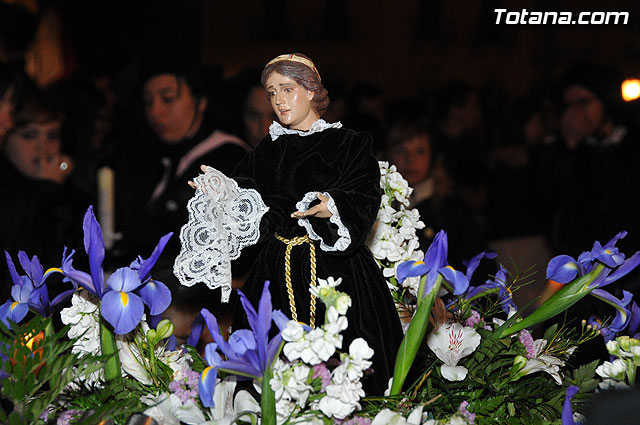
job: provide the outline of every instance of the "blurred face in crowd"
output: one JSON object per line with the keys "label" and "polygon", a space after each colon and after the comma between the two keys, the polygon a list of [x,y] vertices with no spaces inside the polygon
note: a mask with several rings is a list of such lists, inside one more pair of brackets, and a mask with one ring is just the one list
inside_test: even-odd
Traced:
{"label": "blurred face in crowd", "polygon": [[178,143],[187,137],[192,137],[197,132],[201,125],[206,104],[206,99],[197,99],[183,79],[173,74],[160,74],[147,79],[143,89],[143,97],[146,116],[148,123],[159,138],[166,143],[171,144]]}
{"label": "blurred face in crowd", "polygon": [[13,111],[13,104],[11,100],[12,93],[12,89],[10,86],[0,97],[0,145],[1,145],[7,133],[13,124],[11,115]]}
{"label": "blurred face in crowd", "polygon": [[256,146],[262,138],[267,135],[270,125],[276,118],[274,111],[269,101],[264,94],[264,89],[260,86],[254,86],[249,92],[245,102],[243,114],[243,120],[245,131],[246,141],[252,146]]}
{"label": "blurred face in crowd", "polygon": [[267,79],[265,86],[273,109],[280,122],[292,129],[309,130],[311,126],[319,117],[313,108],[311,102],[315,93],[304,88],[291,78],[282,75],[274,71]]}
{"label": "blurred face in crowd", "polygon": [[577,139],[581,139],[598,131],[604,122],[605,116],[604,104],[591,90],[579,85],[572,85],[565,90],[563,96],[566,107],[565,111],[562,117],[562,122],[563,132],[568,136]]}
{"label": "blurred face in crowd", "polygon": [[49,162],[59,155],[61,146],[60,134],[61,124],[59,120],[45,122],[37,122],[29,123],[13,130],[7,138],[5,145],[5,153],[7,157],[16,168],[23,174],[31,178],[37,178],[41,176],[42,169],[45,165],[45,162]]}
{"label": "blurred face in crowd", "polygon": [[431,169],[431,147],[428,135],[421,134],[405,140],[399,144],[392,147],[388,153],[390,163],[396,165],[398,170],[411,186],[421,182],[428,177]]}

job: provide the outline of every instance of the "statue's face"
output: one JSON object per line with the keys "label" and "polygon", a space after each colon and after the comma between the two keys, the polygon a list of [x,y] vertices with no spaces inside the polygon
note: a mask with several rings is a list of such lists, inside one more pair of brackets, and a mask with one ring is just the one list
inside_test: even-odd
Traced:
{"label": "statue's face", "polygon": [[279,121],[293,129],[305,130],[309,130],[311,126],[319,117],[313,108],[311,103],[314,93],[306,89],[293,80],[274,71],[267,79],[265,84],[270,102]]}

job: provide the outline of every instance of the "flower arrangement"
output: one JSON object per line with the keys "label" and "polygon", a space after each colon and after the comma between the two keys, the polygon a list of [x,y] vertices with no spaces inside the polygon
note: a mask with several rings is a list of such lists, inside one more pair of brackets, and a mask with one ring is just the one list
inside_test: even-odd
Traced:
{"label": "flower arrangement", "polygon": [[387,280],[389,288],[395,301],[402,321],[406,328],[415,308],[415,300],[420,280],[416,277],[409,277],[399,283],[396,277],[396,268],[403,262],[412,260],[416,261],[421,259],[425,254],[420,250],[416,231],[425,228],[416,209],[408,209],[410,196],[413,190],[397,170],[395,166],[385,161],[378,161],[381,175],[380,184],[382,195],[381,203],[374,227],[367,240],[367,244]]}
{"label": "flower arrangement", "polygon": [[[559,256],[549,261],[547,277],[565,285],[528,316],[521,317],[511,297],[519,282],[502,267],[488,279],[474,275],[480,262],[496,255],[485,251],[468,260],[465,272],[453,269],[447,262],[448,244],[446,232],[439,232],[424,255],[411,246],[419,220],[402,223],[409,213],[402,202],[399,215],[390,202],[381,208],[381,214],[389,214],[394,231],[409,226],[397,257],[390,248],[379,262],[385,270],[394,270],[389,282],[414,307],[397,355],[393,378],[385,396],[364,394],[363,382],[375,353],[361,337],[344,346],[341,334],[349,325],[345,315],[352,300],[339,290],[340,277],[327,277],[309,290],[327,306],[323,324],[312,329],[273,310],[267,281],[257,307],[239,294],[251,329],[238,329],[225,339],[213,314],[204,308],[200,315],[214,341],[200,353],[192,346],[175,347],[172,323],[158,317],[171,301],[167,288],[149,274],[171,234],[162,238],[148,259],[139,258],[107,277],[103,270],[104,242],[90,207],[83,223],[90,273],[75,270],[71,261],[76,252],[64,249],[61,266],[45,270],[35,256],[17,255],[24,274],[19,274],[10,255],[6,254],[13,284],[10,299],[0,307],[0,338],[2,397],[11,404],[9,411],[0,410],[0,421],[12,424],[94,424],[106,419],[125,425],[133,414],[146,414],[161,424],[229,424],[233,423],[292,424],[410,424],[577,423],[595,392],[634,386],[640,355],[640,310],[628,292],[620,300],[607,292],[606,286],[626,275],[640,263],[640,252],[627,258],[615,245],[627,234],[623,231],[603,245],[596,241],[592,249],[577,257]],[[541,330],[540,325],[557,316],[589,294],[612,306],[613,320],[588,319],[578,326],[555,324]],[[607,361],[574,366],[572,356],[583,342],[602,336],[612,357]],[[408,192],[389,166],[385,184],[404,201]],[[56,281],[67,287],[50,301],[48,286]]]}

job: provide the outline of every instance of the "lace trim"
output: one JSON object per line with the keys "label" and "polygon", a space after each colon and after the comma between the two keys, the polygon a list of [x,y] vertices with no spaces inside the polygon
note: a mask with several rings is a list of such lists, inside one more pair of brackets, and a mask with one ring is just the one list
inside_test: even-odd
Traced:
{"label": "lace trim", "polygon": [[231,261],[239,257],[242,249],[257,242],[260,236],[259,225],[262,217],[268,210],[259,193],[253,189],[239,188],[236,181],[227,177],[219,171],[211,167],[207,167],[206,172],[193,179],[197,186],[195,194],[189,201],[187,207],[189,219],[180,232],[181,250],[174,264],[174,273],[182,285],[191,286],[199,282],[205,283],[211,289],[222,287],[222,302],[228,302],[231,291]]}
{"label": "lace trim", "polygon": [[285,128],[279,123],[275,121],[270,125],[269,129],[269,133],[272,140],[276,140],[279,136],[287,134],[297,134],[301,136],[307,136],[319,132],[323,131],[329,128],[342,128],[342,124],[340,122],[332,123],[328,123],[322,119],[318,119],[313,123],[308,131],[293,129]]}
{"label": "lace trim", "polygon": [[[339,212],[334,200],[328,192],[322,192],[323,195],[328,197],[328,210],[333,214],[328,220],[338,227],[337,233],[340,236],[333,246],[327,245],[323,240],[315,231],[307,218],[302,218],[298,219],[298,225],[303,226],[312,240],[320,241],[320,248],[325,252],[345,251],[351,243],[351,238],[349,230],[343,223],[340,217]],[[296,205],[297,211],[306,211],[312,202],[317,199],[317,192],[308,192]]]}

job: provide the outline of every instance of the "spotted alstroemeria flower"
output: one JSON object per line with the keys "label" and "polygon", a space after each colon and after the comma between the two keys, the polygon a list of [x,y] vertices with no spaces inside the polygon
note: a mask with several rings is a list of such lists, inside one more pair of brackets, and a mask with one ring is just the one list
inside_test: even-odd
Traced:
{"label": "spotted alstroemeria flower", "polygon": [[473,353],[480,343],[481,337],[473,328],[463,326],[456,322],[445,324],[434,331],[427,337],[427,343],[429,347],[444,364],[441,367],[441,373],[444,378],[450,381],[461,381],[466,377],[468,370],[462,366],[457,366],[460,359]]}

